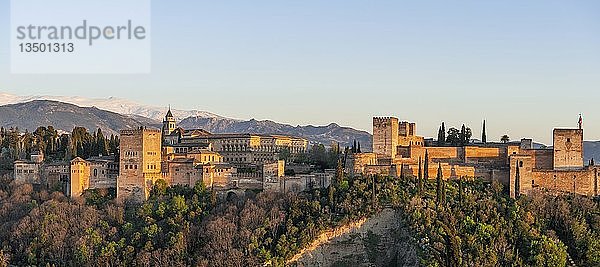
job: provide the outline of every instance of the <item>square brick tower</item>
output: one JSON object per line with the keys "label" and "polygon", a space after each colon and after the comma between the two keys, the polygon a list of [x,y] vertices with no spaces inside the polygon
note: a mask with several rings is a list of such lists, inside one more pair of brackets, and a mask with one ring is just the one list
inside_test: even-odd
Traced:
{"label": "square brick tower", "polygon": [[584,167],[583,146],[583,129],[554,129],[553,134],[553,144],[554,154],[553,165],[555,170],[581,169]]}
{"label": "square brick tower", "polygon": [[135,130],[121,130],[120,135],[120,156],[119,175],[117,179],[117,198],[121,200],[130,200],[138,203],[146,200],[155,181],[161,177],[161,130],[140,128]]}
{"label": "square brick tower", "polygon": [[398,118],[392,117],[373,117],[373,151],[377,156],[378,159],[387,160],[392,160],[395,158],[397,150],[399,134],[399,123]]}

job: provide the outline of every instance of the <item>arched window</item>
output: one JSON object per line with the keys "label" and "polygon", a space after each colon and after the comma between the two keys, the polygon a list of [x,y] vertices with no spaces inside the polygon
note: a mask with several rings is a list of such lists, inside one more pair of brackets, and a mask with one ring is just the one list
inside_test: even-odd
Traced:
{"label": "arched window", "polygon": [[519,167],[523,167],[523,161],[520,161],[519,163]]}

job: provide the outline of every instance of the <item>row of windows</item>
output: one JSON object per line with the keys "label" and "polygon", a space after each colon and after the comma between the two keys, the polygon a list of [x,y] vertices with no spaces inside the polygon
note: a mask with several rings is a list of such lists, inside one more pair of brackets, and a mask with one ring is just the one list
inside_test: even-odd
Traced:
{"label": "row of windows", "polygon": [[132,165],[126,164],[125,167],[126,171],[128,169],[133,169],[131,170],[136,169],[137,171],[138,167],[137,165]]}
{"label": "row of windows", "polygon": [[[223,145],[222,148],[223,151],[245,151],[266,152],[277,152],[284,148],[285,148],[295,153],[299,152],[303,152],[305,150],[304,147],[288,146],[263,146],[249,147],[246,145]],[[417,143],[421,144],[421,141]]]}
{"label": "row of windows", "polygon": [[186,148],[176,148],[174,149],[175,153],[186,153],[188,149]]}
{"label": "row of windows", "polygon": [[214,162],[215,160],[215,156],[204,156],[202,157],[204,162],[209,161],[210,161]]}
{"label": "row of windows", "polygon": [[157,168],[158,167],[154,164],[151,164],[147,165],[148,170],[149,169],[156,170]]}
{"label": "row of windows", "polygon": [[[93,173],[94,177],[97,177],[98,173],[98,169],[94,169]],[[101,174],[104,175],[105,173],[104,169],[103,171],[102,169]]]}
{"label": "row of windows", "polygon": [[23,173],[27,173],[31,174],[35,173],[34,170],[17,170],[18,175],[19,174]]}
{"label": "row of windows", "polygon": [[228,162],[246,162],[247,160],[247,158],[245,157],[241,158],[225,158],[225,161]]}
{"label": "row of windows", "polygon": [[138,152],[132,151],[127,151],[123,154],[125,154],[125,156],[138,156]]}
{"label": "row of windows", "polygon": [[152,156],[153,155],[157,155],[157,152],[147,152],[147,155]]}

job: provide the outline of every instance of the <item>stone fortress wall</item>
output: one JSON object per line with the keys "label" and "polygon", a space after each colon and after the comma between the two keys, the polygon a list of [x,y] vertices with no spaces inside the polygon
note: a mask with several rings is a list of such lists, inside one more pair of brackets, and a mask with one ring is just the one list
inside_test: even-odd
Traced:
{"label": "stone fortress wall", "polygon": [[442,168],[444,179],[457,179],[461,177],[478,177],[489,180],[497,180],[509,187],[511,196],[528,193],[537,188],[542,188],[557,192],[566,192],[592,196],[598,195],[598,165],[585,166],[583,158],[583,129],[553,129],[553,149],[533,149],[531,139],[523,139],[518,142],[496,143],[472,143],[458,147],[446,146],[442,147],[425,146],[424,138],[416,134],[416,127],[415,123],[400,122],[395,117],[373,117],[373,152],[350,155],[347,167],[351,174],[377,174],[399,176],[403,174],[418,175],[419,160],[423,169],[425,158],[428,162],[428,179],[436,178],[438,166]]}

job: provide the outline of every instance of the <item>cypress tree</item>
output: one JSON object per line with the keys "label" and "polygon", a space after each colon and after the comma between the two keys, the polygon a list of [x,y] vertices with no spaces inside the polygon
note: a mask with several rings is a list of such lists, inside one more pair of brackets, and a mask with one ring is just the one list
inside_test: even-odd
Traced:
{"label": "cypress tree", "polygon": [[116,151],[115,138],[114,134],[111,134],[108,144],[109,149],[109,153],[113,154]]}
{"label": "cypress tree", "polygon": [[442,142],[442,146],[445,146],[446,139],[446,135],[445,124],[446,123],[442,122],[441,130],[442,136],[441,135],[442,139],[441,137]]}
{"label": "cypress tree", "polygon": [[437,145],[440,146],[442,146],[444,141],[442,135],[442,130],[441,125],[438,129]]}
{"label": "cypress tree", "polygon": [[373,175],[372,182],[372,201],[373,209],[377,208],[376,207],[376,189],[376,177],[377,176]]}
{"label": "cypress tree", "polygon": [[466,141],[469,141],[465,139],[467,139],[466,130],[466,128],[464,124],[463,124],[461,128],[460,135],[460,139],[461,143],[463,146],[467,144],[468,142]]}
{"label": "cypress tree", "polygon": [[428,150],[426,149],[425,153],[424,170],[424,179],[426,182],[429,178],[429,171],[428,173],[429,167],[429,161]]}
{"label": "cypress tree", "polygon": [[422,190],[422,166],[421,157],[419,157],[418,173],[417,180],[417,185],[418,193],[420,194]]}
{"label": "cypress tree", "polygon": [[400,174],[400,179],[403,180],[404,180],[405,176],[404,178],[404,163],[401,163],[400,169],[401,167]]}
{"label": "cypress tree", "polygon": [[442,197],[441,202],[443,206],[445,206],[447,198],[446,195],[446,187],[447,183],[443,179],[441,180],[442,186]]}
{"label": "cypress tree", "polygon": [[436,209],[442,204],[443,192],[442,194],[443,189],[442,180],[443,173],[442,175],[441,163],[438,163],[438,170],[436,180],[436,203],[437,201]]}
{"label": "cypress tree", "polygon": [[482,138],[482,142],[485,143],[486,143],[486,138],[487,140],[486,133],[486,122],[484,119],[483,123]]}
{"label": "cypress tree", "polygon": [[519,166],[519,162],[517,159],[516,164],[515,182],[515,198],[519,197],[520,193],[520,179]]}
{"label": "cypress tree", "polygon": [[343,160],[339,159],[338,160],[336,171],[336,175],[335,184],[337,185],[341,184],[341,183],[344,179],[344,173],[342,165],[342,161]]}
{"label": "cypress tree", "polygon": [[108,155],[107,144],[106,139],[103,134],[101,129],[99,128],[96,135],[97,141],[96,140],[97,146],[97,151],[98,155],[102,155],[104,156]]}
{"label": "cypress tree", "polygon": [[361,153],[361,149],[360,142],[358,142],[357,153]]}
{"label": "cypress tree", "polygon": [[335,190],[333,182],[332,184],[331,182],[328,188],[328,202],[330,210],[331,213],[334,209],[334,192]]}
{"label": "cypress tree", "polygon": [[458,183],[459,189],[459,205],[462,207],[464,199],[463,190],[464,190],[463,185],[463,179],[462,175],[459,179],[459,185]]}

